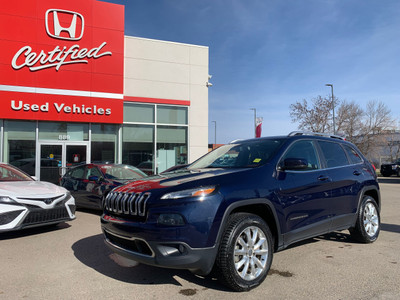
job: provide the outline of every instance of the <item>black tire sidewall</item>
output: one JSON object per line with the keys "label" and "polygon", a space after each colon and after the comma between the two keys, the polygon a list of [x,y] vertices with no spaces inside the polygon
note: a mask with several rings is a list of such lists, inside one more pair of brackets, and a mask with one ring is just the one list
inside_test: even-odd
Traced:
{"label": "black tire sidewall", "polygon": [[[272,235],[267,225],[264,220],[259,217],[255,215],[248,214],[243,216],[243,218],[237,222],[232,231],[225,233],[230,235],[228,241],[228,246],[226,250],[227,255],[226,260],[227,260],[226,265],[230,274],[230,276],[238,287],[236,290],[248,290],[258,285],[263,282],[269,271],[272,261],[272,255],[273,249],[272,245],[273,241],[272,239]],[[243,279],[237,272],[234,261],[234,254],[235,244],[240,234],[247,228],[252,226],[257,227],[263,232],[267,240],[268,246],[268,255],[265,269],[256,279],[249,281]]]}
{"label": "black tire sidewall", "polygon": [[[371,243],[375,241],[378,237],[380,232],[381,223],[380,218],[380,214],[378,206],[376,202],[373,198],[369,196],[365,196],[362,202],[358,216],[357,227],[358,233],[363,242]],[[364,212],[365,208],[368,203],[369,203],[373,204],[377,213],[378,217],[378,228],[376,232],[373,236],[369,236],[365,229],[363,222],[364,218]]]}

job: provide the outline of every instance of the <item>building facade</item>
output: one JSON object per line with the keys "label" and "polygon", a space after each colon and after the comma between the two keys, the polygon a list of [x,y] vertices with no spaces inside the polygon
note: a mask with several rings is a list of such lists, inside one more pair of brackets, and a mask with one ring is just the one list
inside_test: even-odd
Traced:
{"label": "building facade", "polygon": [[0,161],[13,164],[42,180],[57,182],[67,169],[75,165],[87,162],[101,162],[126,163],[137,167],[149,174],[158,173],[174,165],[188,163],[207,153],[208,129],[208,47],[124,36],[124,6],[95,0],[50,1],[46,0],[22,0],[8,3],[1,10],[0,40],[2,52],[0,63],[1,126],[0,139]]}

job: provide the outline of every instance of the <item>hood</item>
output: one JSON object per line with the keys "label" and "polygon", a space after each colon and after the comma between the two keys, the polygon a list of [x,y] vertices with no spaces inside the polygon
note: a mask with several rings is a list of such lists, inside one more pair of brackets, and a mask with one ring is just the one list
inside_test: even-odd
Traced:
{"label": "hood", "polygon": [[0,182],[0,196],[8,196],[12,198],[16,198],[18,197],[36,199],[34,198],[53,197],[56,195],[64,194],[67,192],[64,188],[48,182],[34,181],[10,181],[6,182]]}
{"label": "hood", "polygon": [[184,170],[180,170],[176,172],[162,174],[137,180],[116,188],[113,190],[116,192],[126,192],[130,193],[137,192],[145,192],[151,190],[177,190],[173,188],[179,186],[184,189],[198,186],[214,184],[219,184],[226,175],[251,171],[254,169],[206,169]]}

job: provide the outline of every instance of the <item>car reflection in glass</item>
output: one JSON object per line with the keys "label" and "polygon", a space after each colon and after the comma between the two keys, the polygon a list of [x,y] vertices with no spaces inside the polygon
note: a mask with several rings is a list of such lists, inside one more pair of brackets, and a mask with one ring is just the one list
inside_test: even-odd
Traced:
{"label": "car reflection in glass", "polygon": [[79,166],[69,170],[60,180],[60,185],[69,190],[75,199],[77,207],[80,207],[92,209],[101,209],[102,201],[109,191],[118,186],[128,182],[147,177],[147,175],[139,169],[129,165],[115,164],[102,164],[87,164]]}

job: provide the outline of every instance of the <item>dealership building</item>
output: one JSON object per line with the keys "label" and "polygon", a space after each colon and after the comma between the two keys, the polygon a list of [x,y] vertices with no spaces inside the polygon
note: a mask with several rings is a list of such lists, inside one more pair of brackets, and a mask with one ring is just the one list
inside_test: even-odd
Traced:
{"label": "dealership building", "polygon": [[150,174],[158,173],[174,165],[191,162],[207,152],[208,136],[208,47],[125,36],[124,31],[124,6],[96,0],[20,0],[4,2],[0,14],[0,93],[1,97],[0,122],[1,127],[0,160],[15,165],[42,180],[58,182],[59,176],[72,166],[86,162],[106,162],[130,164],[139,168]]}

